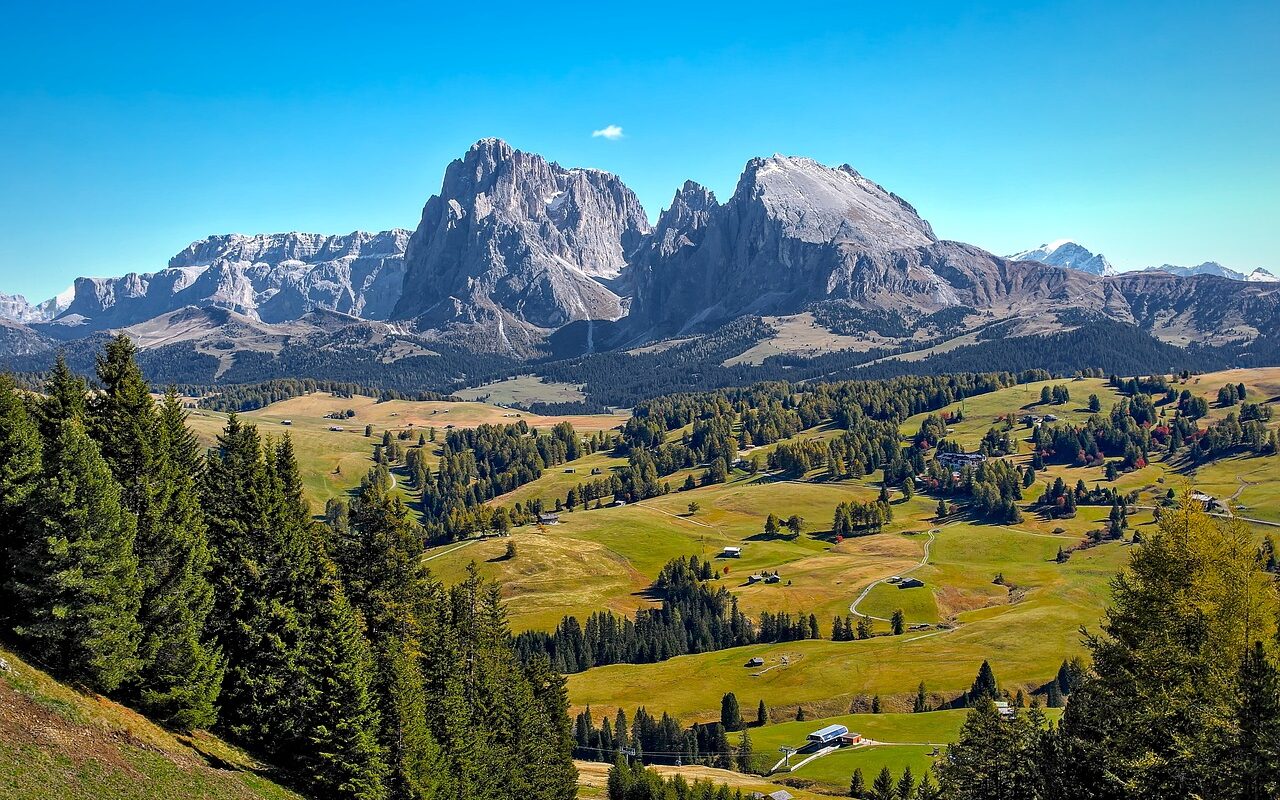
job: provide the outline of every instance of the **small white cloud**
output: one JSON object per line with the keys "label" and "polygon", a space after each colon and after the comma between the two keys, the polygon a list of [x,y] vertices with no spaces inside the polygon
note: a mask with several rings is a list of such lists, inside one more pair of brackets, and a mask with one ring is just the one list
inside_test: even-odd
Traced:
{"label": "small white cloud", "polygon": [[594,130],[591,135],[594,138],[604,138],[610,140],[617,140],[624,136],[622,127],[611,124],[602,129]]}

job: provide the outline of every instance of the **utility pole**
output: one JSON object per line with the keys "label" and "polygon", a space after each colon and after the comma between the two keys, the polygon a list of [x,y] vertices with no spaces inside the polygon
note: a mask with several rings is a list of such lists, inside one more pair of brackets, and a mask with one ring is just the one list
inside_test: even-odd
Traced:
{"label": "utility pole", "polygon": [[797,749],[789,746],[783,746],[778,749],[784,754],[784,768],[789,770],[789,757],[798,750]]}

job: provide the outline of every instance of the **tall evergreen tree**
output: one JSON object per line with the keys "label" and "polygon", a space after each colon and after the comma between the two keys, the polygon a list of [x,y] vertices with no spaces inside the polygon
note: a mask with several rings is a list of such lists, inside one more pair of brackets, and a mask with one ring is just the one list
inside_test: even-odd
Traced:
{"label": "tall evergreen tree", "polygon": [[41,444],[39,432],[10,376],[0,374],[0,627],[13,624],[19,601],[13,593],[14,567],[29,539],[31,503],[41,480]]}
{"label": "tall evergreen tree", "polygon": [[[121,491],[79,417],[74,415],[56,422],[52,437],[45,441],[41,479],[33,498],[31,529],[15,565],[12,595],[18,600],[21,617],[14,629],[32,653],[63,676],[102,692],[112,691],[137,672],[140,631],[137,618],[142,593],[134,550],[135,522],[121,506]],[[52,409],[45,418],[48,425],[62,409]]]}
{"label": "tall evergreen tree", "polygon": [[399,496],[392,495],[382,481],[365,480],[352,503],[346,521],[348,542],[339,546],[343,574],[352,597],[363,618],[373,654],[374,672],[373,686],[380,703],[381,721],[379,739],[387,753],[389,798],[430,798],[443,781],[439,750],[427,726],[423,680],[420,669],[421,635],[418,602],[426,594],[428,577],[419,558],[424,538]]}
{"label": "tall evergreen tree", "polygon": [[727,731],[737,731],[743,728],[743,723],[739,703],[734,693],[730,692],[722,696],[721,717],[721,723]]}
{"label": "tall evergreen tree", "polygon": [[1072,791],[1100,797],[1226,797],[1224,764],[1231,761],[1223,731],[1234,723],[1240,672],[1227,665],[1245,663],[1249,642],[1260,641],[1273,653],[1280,602],[1274,580],[1260,569],[1251,533],[1238,522],[1222,524],[1210,518],[1187,496],[1179,507],[1161,515],[1157,531],[1131,554],[1129,567],[1113,580],[1113,599],[1100,632],[1086,640],[1092,655],[1092,672],[1076,681],[1060,727],[1057,762],[1052,771]]}
{"label": "tall evergreen tree", "polygon": [[222,666],[215,647],[204,640],[206,621],[213,605],[213,591],[208,579],[210,558],[196,481],[200,463],[192,450],[193,439],[176,393],[171,390],[158,410],[135,358],[136,348],[123,333],[109,341],[96,365],[102,391],[92,396],[88,411],[92,432],[122,491],[122,505],[137,518],[136,549],[142,586],[140,672],[132,691],[143,710],[166,724],[181,728],[210,727],[216,718],[215,704],[222,681]]}
{"label": "tall evergreen tree", "polygon": [[1269,800],[1280,795],[1280,671],[1259,640],[1246,653],[1239,670],[1233,707],[1232,736],[1227,744],[1224,764],[1230,795],[1244,800]]}
{"label": "tall evergreen tree", "polygon": [[286,755],[296,764],[298,773],[318,796],[340,800],[380,800],[386,797],[385,777],[386,767],[378,741],[379,715],[371,687],[373,667],[366,643],[359,630],[358,617],[347,600],[331,563],[325,558],[313,558],[314,599],[307,616],[306,645],[298,662],[305,679],[299,740],[290,743]]}

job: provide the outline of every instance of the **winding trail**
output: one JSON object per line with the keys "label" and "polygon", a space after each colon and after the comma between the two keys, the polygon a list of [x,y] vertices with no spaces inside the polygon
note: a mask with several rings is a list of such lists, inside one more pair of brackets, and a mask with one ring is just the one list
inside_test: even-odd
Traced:
{"label": "winding trail", "polygon": [[473,538],[464,541],[454,546],[452,546],[430,555],[424,555],[420,560],[424,562],[432,560],[452,553],[477,541],[481,541],[481,539]]}
{"label": "winding trail", "polygon": [[[890,576],[878,579],[867,585],[850,605],[849,610],[852,615],[859,616],[864,616],[877,621],[887,622],[891,620],[857,612],[857,608],[867,597],[876,586],[886,582]],[[922,558],[916,565],[907,570],[895,573],[899,576],[907,575],[927,565],[929,561],[932,545],[941,529],[935,528],[929,531]]]}

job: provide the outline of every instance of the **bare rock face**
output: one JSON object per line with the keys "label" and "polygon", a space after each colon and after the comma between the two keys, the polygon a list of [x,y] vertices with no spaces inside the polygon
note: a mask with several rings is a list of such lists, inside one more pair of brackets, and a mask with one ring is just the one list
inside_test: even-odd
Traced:
{"label": "bare rock face", "polygon": [[132,273],[116,278],[77,278],[69,301],[54,323],[89,330],[129,326],[187,306],[225,308],[267,323],[292,321],[317,308],[372,319],[386,319],[395,305],[403,278],[403,256],[409,232],[394,230],[378,233],[357,232],[340,237],[303,233],[211,236],[193,243],[171,259],[167,268],[153,273]]}
{"label": "bare rock face", "polygon": [[1101,307],[1104,293],[1090,286],[1088,278],[1035,264],[1014,264],[970,245],[938,241],[931,227],[909,203],[845,165],[834,169],[805,158],[777,156],[749,161],[732,197],[722,206],[687,183],[663,215],[649,243],[637,254],[632,324],[660,335],[698,330],[744,314],[790,314],[817,300],[849,300],[868,308],[927,313],[949,306],[991,307],[1029,301],[1086,299]]}
{"label": "bare rock face", "polygon": [[551,330],[577,320],[615,320],[625,313],[621,299],[605,285],[627,266],[627,258],[649,231],[649,224],[637,197],[616,176],[596,170],[564,168],[537,155],[515,150],[498,139],[483,139],[447,167],[440,194],[429,199],[406,252],[406,278],[393,318],[415,320],[421,328],[481,324],[498,336],[498,348],[517,349],[512,328]]}

